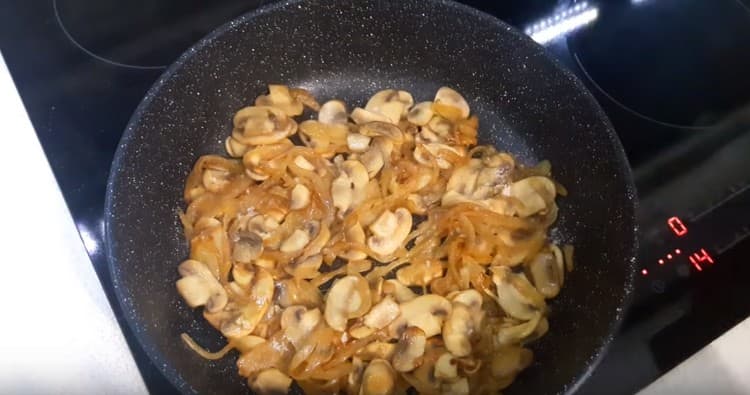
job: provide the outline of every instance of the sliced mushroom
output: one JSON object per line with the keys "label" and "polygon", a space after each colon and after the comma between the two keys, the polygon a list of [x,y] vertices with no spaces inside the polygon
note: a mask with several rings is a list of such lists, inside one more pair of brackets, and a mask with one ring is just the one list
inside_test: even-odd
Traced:
{"label": "sliced mushroom", "polygon": [[280,306],[284,308],[295,305],[301,305],[310,308],[314,308],[322,304],[322,298],[319,289],[306,280],[298,279],[284,279],[277,282],[277,301]]}
{"label": "sliced mushroom", "polygon": [[274,280],[270,273],[264,269],[259,268],[254,275],[247,297],[251,302],[243,306],[239,312],[228,319],[222,321],[220,329],[223,335],[229,338],[237,338],[249,335],[255,328],[264,316],[271,305],[274,295]]}
{"label": "sliced mushroom", "polygon": [[459,303],[463,304],[468,307],[473,311],[481,311],[483,301],[482,294],[478,291],[474,289],[469,289],[467,290],[459,291],[452,295],[449,295],[449,299],[454,303]]}
{"label": "sliced mushroom", "polygon": [[311,279],[316,277],[320,274],[319,270],[322,263],[323,259],[321,254],[317,254],[304,258],[302,257],[295,260],[283,268],[286,272],[296,278],[303,279]]}
{"label": "sliced mushroom", "polygon": [[248,286],[251,282],[254,276],[254,271],[249,269],[251,265],[235,264],[232,269],[232,276],[233,280],[244,288]]}
{"label": "sliced mushroom", "polygon": [[427,286],[434,279],[441,277],[443,274],[443,268],[440,262],[429,261],[424,263],[413,263],[399,269],[396,274],[398,281],[403,284],[409,286]]}
{"label": "sliced mushroom", "polygon": [[441,333],[444,320],[452,313],[452,304],[445,298],[435,294],[425,294],[417,297],[400,305],[401,311],[401,315],[388,326],[392,331],[399,335],[401,328],[412,326],[420,328],[428,338]]}
{"label": "sliced mushroom", "polygon": [[398,123],[402,116],[406,116],[414,101],[412,95],[407,91],[391,89],[387,89],[378,92],[370,98],[365,107],[366,110],[382,114],[391,119],[394,123]]}
{"label": "sliced mushroom", "polygon": [[434,116],[426,126],[422,127],[420,135],[422,137],[428,137],[428,132],[432,132],[434,135],[427,139],[428,141],[434,143],[444,143],[452,137],[454,126],[449,120],[439,116]]}
{"label": "sliced mushroom", "polygon": [[420,102],[413,107],[409,112],[407,116],[407,120],[412,123],[421,126],[425,125],[433,118],[434,114],[432,108],[433,102]]}
{"label": "sliced mushroom", "polygon": [[346,124],[328,124],[313,120],[307,120],[299,124],[299,135],[305,144],[313,149],[316,153],[326,157],[333,156],[336,152],[340,152],[346,149],[347,139],[349,128]]}
{"label": "sliced mushroom", "polygon": [[352,338],[357,339],[362,339],[371,335],[376,331],[376,330],[361,323],[356,323],[349,326],[348,333]]}
{"label": "sliced mushroom", "polygon": [[310,202],[310,190],[303,184],[298,184],[291,190],[291,197],[290,210],[296,210],[304,208],[308,206]]}
{"label": "sliced mushroom", "polygon": [[338,209],[340,213],[346,212],[350,208],[353,198],[352,181],[346,173],[342,172],[336,179],[334,179],[331,185],[331,193],[334,207]]}
{"label": "sliced mushroom", "polygon": [[546,298],[553,298],[559,293],[562,285],[562,275],[563,277],[562,266],[558,262],[553,254],[549,252],[541,252],[534,257],[529,264],[529,270],[536,289]]}
{"label": "sliced mushroom", "polygon": [[297,123],[286,115],[283,111],[273,107],[261,106],[245,107],[235,114],[234,121],[235,128],[231,137],[242,144],[253,146],[276,143],[295,133],[297,129]]}
{"label": "sliced mushroom", "polygon": [[519,201],[520,205],[517,209],[518,213],[521,217],[527,217],[537,213],[547,208],[554,200],[556,193],[556,189],[554,184],[549,178],[541,176],[533,176],[514,182],[509,188],[507,194],[515,198]]}
{"label": "sliced mushroom", "polygon": [[341,214],[361,203],[366,195],[365,192],[369,179],[368,171],[360,161],[350,159],[342,162],[339,166],[340,170],[340,175],[333,181],[331,190],[334,207],[338,208]]}
{"label": "sliced mushroom", "polygon": [[376,341],[366,345],[366,346],[358,351],[356,355],[360,358],[364,360],[383,359],[390,360],[395,352],[396,348],[396,344],[382,341]]}
{"label": "sliced mushroom", "polygon": [[342,332],[346,330],[348,320],[354,318],[362,317],[371,308],[371,297],[368,283],[364,278],[359,275],[348,275],[334,282],[326,297],[326,303],[324,313],[325,319],[330,327]]}
{"label": "sliced mushroom", "polygon": [[265,240],[270,237],[273,232],[278,229],[279,225],[279,221],[272,217],[267,215],[257,215],[248,219],[244,226],[244,230],[256,234]]}
{"label": "sliced mushroom", "polygon": [[364,316],[363,323],[370,328],[379,329],[386,327],[389,324],[400,314],[400,310],[399,305],[389,296],[385,296],[378,304],[374,305],[370,311]]}
{"label": "sliced mushroom", "polygon": [[371,141],[371,137],[367,136],[357,133],[351,133],[347,135],[347,145],[350,151],[358,153],[365,152],[369,147]]}
{"label": "sliced mushroom", "polygon": [[302,103],[294,98],[290,92],[290,89],[284,85],[269,85],[269,94],[260,96],[256,99],[255,104],[257,106],[268,106],[276,108],[284,112],[288,116],[296,116],[301,115],[303,111],[303,107]]}
{"label": "sliced mushroom", "polygon": [[315,170],[315,166],[311,163],[304,157],[300,155],[299,155],[294,158],[294,164],[300,168],[309,171],[313,171]]}
{"label": "sliced mushroom", "polygon": [[298,305],[288,307],[282,312],[280,324],[285,336],[295,348],[299,347],[305,337],[309,335],[313,330],[321,321],[321,312],[317,308],[309,310],[303,306]]}
{"label": "sliced mushroom", "polygon": [[362,382],[359,395],[391,395],[395,393],[396,389],[396,382],[397,378],[396,374],[388,361],[381,359],[373,359],[366,367],[362,376]]}
{"label": "sliced mushroom", "polygon": [[213,275],[206,265],[196,260],[189,259],[183,262],[179,265],[178,270],[183,277],[176,282],[177,290],[190,307],[194,308],[205,305],[205,309],[209,312],[216,312],[222,310],[229,300],[226,292],[219,282]]}
{"label": "sliced mushroom", "polygon": [[248,352],[259,345],[266,342],[266,339],[259,336],[250,335],[235,339],[231,342],[240,353],[244,353]]}
{"label": "sliced mushroom", "polygon": [[249,148],[248,146],[241,143],[232,137],[230,136],[225,139],[225,149],[228,154],[232,157],[237,158],[241,158],[244,154]]}
{"label": "sliced mushroom", "polygon": [[404,139],[403,133],[397,125],[386,122],[373,121],[364,124],[360,126],[359,133],[365,136],[372,137],[372,138],[381,137],[389,140],[396,144],[402,144]]}
{"label": "sliced mushroom", "polygon": [[318,115],[318,120],[323,123],[328,124],[341,124],[346,125],[348,117],[345,103],[339,100],[330,100],[323,104],[320,108]]}
{"label": "sliced mushroom", "polygon": [[360,159],[363,164],[367,170],[370,178],[374,178],[377,174],[383,167],[385,163],[383,152],[376,145],[375,147],[371,147],[361,155]]}
{"label": "sliced mushroom", "polygon": [[271,368],[260,372],[250,384],[251,389],[256,393],[263,395],[276,395],[287,394],[291,385],[292,379],[281,371],[275,368]]}
{"label": "sliced mushroom", "polygon": [[310,241],[311,237],[307,231],[299,229],[296,229],[288,238],[281,243],[279,250],[284,253],[292,253],[301,251]]}
{"label": "sliced mushroom", "polygon": [[407,209],[400,207],[393,212],[387,210],[369,226],[370,230],[373,234],[368,240],[368,247],[382,258],[386,257],[396,251],[402,244],[411,230],[412,224],[412,218],[411,214]]}
{"label": "sliced mushroom", "polygon": [[436,378],[442,381],[451,381],[455,380],[458,376],[457,365],[456,357],[449,352],[445,352],[437,360],[435,364],[434,370],[434,374]]}
{"label": "sliced mushroom", "polygon": [[412,300],[417,298],[417,294],[416,294],[410,289],[406,286],[398,281],[393,279],[389,279],[384,281],[383,286],[383,292],[388,295],[392,295],[396,302],[401,304]]}
{"label": "sliced mushroom", "polygon": [[300,88],[290,88],[289,91],[292,98],[307,107],[315,111],[319,111],[321,106],[310,92],[304,89]]}
{"label": "sliced mushroom", "polygon": [[493,272],[492,280],[497,289],[498,302],[504,311],[513,317],[523,320],[529,320],[537,316],[546,306],[544,298],[525,277],[520,273],[515,273],[507,266],[493,267]]}
{"label": "sliced mushroom", "polygon": [[243,263],[249,263],[260,256],[263,251],[263,240],[257,233],[244,231],[246,232],[240,232],[237,239],[233,244],[232,257],[236,262]]}
{"label": "sliced mushroom", "polygon": [[[346,240],[350,242],[364,245],[366,241],[366,236],[364,230],[359,222],[357,222],[352,226],[346,229],[345,234]],[[367,254],[361,250],[352,248],[348,250],[341,255],[342,258],[352,261],[356,261],[363,260],[367,258]]]}
{"label": "sliced mushroom", "polygon": [[453,354],[458,357],[462,357],[470,355],[472,350],[471,341],[471,337],[475,331],[472,314],[468,306],[461,303],[453,303],[451,314],[448,317],[443,326],[442,333],[446,348]]}
{"label": "sliced mushroom", "polygon": [[360,125],[365,124],[371,122],[384,122],[388,123],[392,122],[391,119],[384,115],[366,110],[358,107],[353,110],[350,115],[351,119],[357,124]]}
{"label": "sliced mushroom", "polygon": [[424,331],[417,327],[408,327],[401,335],[392,360],[393,368],[399,372],[408,372],[414,369],[421,364],[421,360],[425,352],[426,338]]}
{"label": "sliced mushroom", "polygon": [[460,93],[448,87],[442,87],[437,91],[432,108],[435,112],[448,119],[455,121],[461,119],[469,118],[470,110],[469,105]]}
{"label": "sliced mushroom", "polygon": [[356,356],[352,358],[352,367],[350,372],[347,377],[347,393],[354,395],[358,394],[361,384],[363,374],[366,367],[366,362]]}
{"label": "sliced mushroom", "polygon": [[482,161],[479,159],[471,159],[464,165],[455,169],[452,174],[446,186],[446,191],[452,191],[471,198],[477,186],[477,179],[482,168],[483,168]]}
{"label": "sliced mushroom", "polygon": [[229,184],[229,178],[230,174],[228,170],[218,169],[206,168],[203,173],[202,181],[203,185],[208,191],[213,192],[220,192],[223,188]]}

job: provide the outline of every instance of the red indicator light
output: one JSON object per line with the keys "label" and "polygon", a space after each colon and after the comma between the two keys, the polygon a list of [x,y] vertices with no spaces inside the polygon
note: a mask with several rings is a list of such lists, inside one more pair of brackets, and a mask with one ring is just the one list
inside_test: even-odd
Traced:
{"label": "red indicator light", "polygon": [[658,262],[661,266],[662,265],[666,262],[662,259],[659,259]]}
{"label": "red indicator light", "polygon": [[679,237],[684,236],[688,231],[687,227],[683,223],[680,218],[675,216],[668,219],[667,223],[671,230]]}
{"label": "red indicator light", "polygon": [[692,254],[689,259],[693,266],[699,271],[703,270],[700,264],[706,262],[710,264],[714,264],[714,260],[706,250],[702,248],[697,252]]}
{"label": "red indicator light", "polygon": [[679,254],[677,255],[681,254],[681,250],[680,249],[676,249],[675,252],[675,254]]}
{"label": "red indicator light", "polygon": [[644,269],[640,272],[644,275],[647,275],[648,274],[648,270],[646,269]]}
{"label": "red indicator light", "polygon": [[674,258],[673,257],[671,254],[667,254],[667,258],[670,259]]}

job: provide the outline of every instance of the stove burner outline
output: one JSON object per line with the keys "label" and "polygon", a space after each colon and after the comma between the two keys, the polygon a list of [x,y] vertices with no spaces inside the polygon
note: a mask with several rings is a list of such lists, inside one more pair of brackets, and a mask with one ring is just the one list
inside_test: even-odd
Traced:
{"label": "stove burner outline", "polygon": [[[577,52],[575,49],[571,49],[572,55],[581,71],[591,84],[603,95],[609,100],[620,107],[624,110],[633,115],[644,120],[663,126],[677,129],[699,131],[712,128],[714,125],[697,126],[680,124],[662,121],[656,119],[642,113],[623,103],[604,90],[594,79],[590,74],[581,61]],[[750,7],[742,2],[742,0],[733,0],[736,4],[746,11],[750,18]]]}
{"label": "stove burner outline", "polygon": [[61,30],[68,39],[78,48],[90,56],[98,60],[108,64],[120,67],[144,70],[156,70],[165,69],[168,65],[148,66],[137,65],[118,62],[101,56],[91,51],[78,42],[66,28],[60,16],[57,4],[57,0],[52,0],[53,9],[56,21]]}

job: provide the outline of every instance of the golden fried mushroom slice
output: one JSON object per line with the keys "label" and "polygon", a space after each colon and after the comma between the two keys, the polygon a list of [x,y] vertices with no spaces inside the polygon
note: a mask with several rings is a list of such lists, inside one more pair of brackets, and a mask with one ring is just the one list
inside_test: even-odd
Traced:
{"label": "golden fried mushroom slice", "polygon": [[426,337],[431,337],[441,333],[443,322],[449,316],[452,311],[452,305],[447,299],[441,296],[433,294],[425,294],[417,297],[400,305],[401,311],[401,315],[389,325],[389,328],[398,335],[408,327],[412,326],[417,327],[423,331]]}
{"label": "golden fried mushroom slice", "polygon": [[435,364],[434,373],[436,378],[442,381],[454,381],[458,376],[458,364],[456,358],[450,352],[446,352],[441,355],[437,360]]}
{"label": "golden fried mushroom slice", "polygon": [[310,92],[305,89],[301,88],[290,88],[289,92],[292,99],[297,101],[314,111],[320,111],[321,106]]}
{"label": "golden fried mushroom slice", "polygon": [[473,324],[472,314],[468,306],[461,303],[454,303],[451,312],[443,326],[442,334],[445,346],[450,352],[459,357],[470,356],[472,349],[471,342],[471,338],[477,329]]}
{"label": "golden fried mushroom slice", "polygon": [[433,102],[427,101],[429,102],[421,102],[415,105],[409,112],[407,116],[407,120],[412,123],[416,125],[422,126],[427,125],[429,121],[433,118],[434,114],[432,108]]}
{"label": "golden fried mushroom slice", "polygon": [[275,291],[273,278],[270,273],[264,269],[258,268],[250,285],[246,296],[251,303],[245,304],[235,313],[226,319],[222,320],[220,330],[227,338],[237,338],[249,335],[255,328],[264,316],[272,303]]}
{"label": "golden fried mushroom slice", "polygon": [[387,89],[378,92],[371,97],[365,106],[365,110],[384,115],[390,119],[393,123],[398,123],[401,118],[407,114],[414,102],[412,95],[407,91],[391,89]]}
{"label": "golden fried mushroom slice", "polygon": [[340,124],[347,125],[348,116],[345,103],[339,100],[330,100],[323,104],[320,108],[318,115],[318,121],[325,124]]}
{"label": "golden fried mushroom slice", "polygon": [[310,310],[303,306],[298,305],[296,306],[291,306],[285,309],[282,314],[280,324],[285,336],[294,347],[299,347],[303,339],[310,334],[322,319],[322,314],[318,308]]}
{"label": "golden fried mushroom slice", "polygon": [[287,85],[269,85],[269,94],[259,96],[255,101],[255,106],[267,106],[276,108],[284,112],[288,116],[296,116],[302,114],[303,110],[303,103],[296,99],[301,95],[301,91],[297,91],[294,98]]}
{"label": "golden fried mushroom slice", "polygon": [[554,298],[560,291],[562,284],[564,272],[561,262],[550,252],[541,252],[534,257],[528,265],[536,289],[546,298]]}
{"label": "golden fried mushroom slice", "polygon": [[375,359],[370,362],[365,369],[362,377],[359,395],[391,395],[395,393],[396,387],[396,374],[388,361],[381,359]]}
{"label": "golden fried mushroom slice", "polygon": [[243,144],[253,146],[267,144],[272,144],[280,141],[293,134],[297,131],[297,123],[289,117],[282,111],[273,107],[261,106],[251,106],[243,109],[237,112],[234,118],[234,129],[232,138]]}
{"label": "golden fried mushroom slice", "polygon": [[256,378],[250,381],[250,386],[253,391],[261,395],[280,395],[287,394],[291,385],[292,379],[278,369],[273,368],[264,370],[258,374]]}
{"label": "golden fried mushroom slice", "polygon": [[554,200],[556,193],[556,189],[554,184],[549,178],[541,176],[533,176],[514,182],[510,187],[507,194],[515,198],[520,203],[517,209],[519,216],[526,217],[535,214],[547,208]]}
{"label": "golden fried mushroom slice", "polygon": [[392,295],[397,303],[404,303],[412,300],[416,298],[417,294],[415,293],[409,288],[397,280],[394,279],[384,280],[383,287],[383,293],[387,295]]}
{"label": "golden fried mushroom slice", "polygon": [[420,365],[425,351],[426,339],[425,332],[417,327],[408,327],[401,335],[396,348],[392,361],[393,368],[399,372],[407,372],[413,370]]}
{"label": "golden fried mushroom slice", "polygon": [[357,124],[360,125],[372,122],[382,122],[391,123],[392,121],[390,118],[384,115],[363,109],[358,107],[353,110],[350,115],[351,119]]}
{"label": "golden fried mushroom slice", "polygon": [[374,258],[384,261],[401,246],[411,230],[412,224],[412,218],[411,213],[406,209],[401,207],[393,211],[384,211],[369,227],[372,235],[367,241],[368,246],[376,255]]}
{"label": "golden fried mushroom slice", "polygon": [[378,304],[374,305],[370,311],[364,316],[363,322],[367,327],[375,329],[381,329],[385,327],[398,317],[400,310],[399,305],[389,296],[385,296]]}
{"label": "golden fried mushroom slice", "polygon": [[509,267],[503,266],[492,267],[493,272],[492,281],[496,285],[498,302],[504,311],[511,316],[523,320],[530,320],[536,317],[547,307],[543,297],[526,278],[522,273],[514,273]]}
{"label": "golden fried mushroom slice", "polygon": [[334,329],[342,332],[347,329],[347,322],[349,319],[361,317],[370,310],[371,302],[371,297],[368,283],[361,275],[348,275],[334,282],[327,295],[324,313],[325,320],[330,327]]}
{"label": "golden fried mushroom slice", "polygon": [[470,109],[468,104],[461,94],[449,87],[442,87],[437,91],[432,108],[434,111],[443,117],[450,120],[455,121],[468,118],[470,113]]}
{"label": "golden fried mushroom slice", "polygon": [[183,277],[176,282],[177,290],[190,307],[205,306],[206,311],[213,312],[219,311],[224,308],[228,301],[227,293],[218,281],[204,264],[195,260],[185,260],[180,266],[178,270]]}

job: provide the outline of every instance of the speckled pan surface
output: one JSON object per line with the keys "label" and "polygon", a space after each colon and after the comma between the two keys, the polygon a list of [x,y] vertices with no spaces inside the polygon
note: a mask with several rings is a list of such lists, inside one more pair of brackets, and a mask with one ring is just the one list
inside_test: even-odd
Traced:
{"label": "speckled pan surface", "polygon": [[160,78],[141,103],[126,130],[112,166],[106,205],[106,239],[112,277],[127,320],[148,354],[177,388],[186,393],[250,393],[235,369],[235,354],[218,361],[205,361],[184,346],[178,336],[185,331],[211,350],[223,346],[222,337],[181,301],[173,286],[178,276],[176,267],[189,253],[176,213],[183,205],[181,198],[184,179],[200,154],[223,153],[223,138],[230,133],[232,114],[266,89],[269,81],[308,88],[320,99],[339,98],[360,106],[375,91],[392,87],[410,90],[417,100],[430,100],[439,86],[448,85],[463,93],[480,119],[480,140],[519,155],[525,163],[549,158],[556,178],[570,190],[570,197],[561,200],[560,221],[552,237],[576,245],[577,266],[557,300],[551,304],[550,333],[533,346],[537,362],[520,377],[507,393],[541,394],[573,392],[588,375],[609,341],[623,313],[633,281],[635,247],[635,192],[622,147],[600,108],[578,80],[546,55],[543,49],[499,20],[464,6],[445,1],[352,1],[281,2],[244,16],[221,27],[190,49]]}

